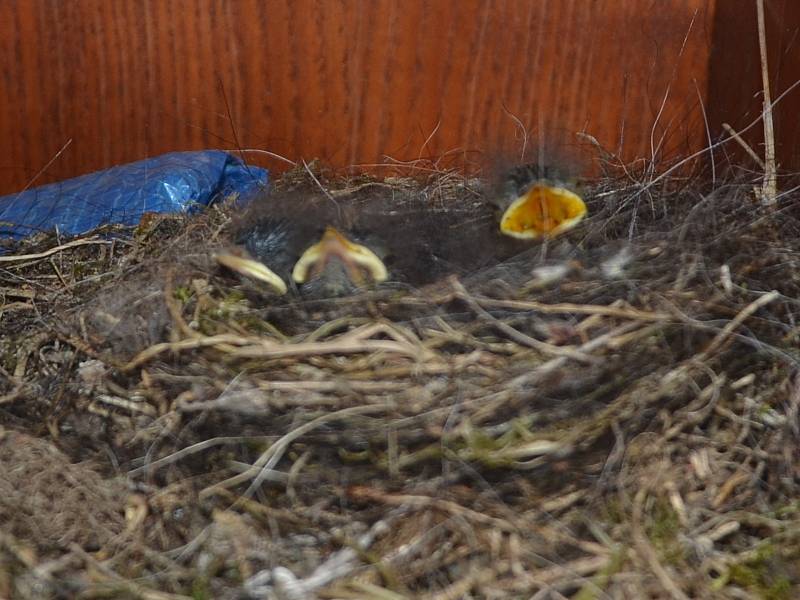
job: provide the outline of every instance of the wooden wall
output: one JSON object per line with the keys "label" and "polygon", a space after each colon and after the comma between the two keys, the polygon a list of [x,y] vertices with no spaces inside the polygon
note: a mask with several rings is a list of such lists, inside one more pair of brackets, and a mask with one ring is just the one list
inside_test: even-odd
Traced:
{"label": "wooden wall", "polygon": [[[754,0],[719,0],[717,4],[714,20],[714,42],[710,56],[708,112],[710,122],[718,129],[721,124],[726,122],[739,132],[760,117],[763,105],[761,67]],[[796,0],[766,0],[765,6],[771,91],[773,101],[800,81],[800,3]],[[800,86],[786,94],[775,107],[774,118],[778,159],[784,169],[800,170]],[[763,129],[760,122],[743,134],[750,146],[763,156]],[[749,168],[758,168],[733,144],[729,144],[725,150]],[[725,159],[724,153],[718,152],[718,159]]]}
{"label": "wooden wall", "polygon": [[[38,184],[173,150],[213,147],[266,149],[294,160],[318,157],[337,166],[381,164],[387,155],[397,160],[449,156],[452,165],[478,159],[481,152],[520,151],[522,143],[517,121],[535,133],[542,128],[552,137],[572,143],[575,131],[585,131],[628,159],[650,155],[654,147],[673,153],[698,149],[707,142],[699,100],[726,93],[718,72],[708,67],[721,16],[736,0],[72,0],[4,0],[0,25],[0,65],[5,101],[0,106],[0,133],[6,150],[0,158],[0,193],[21,189],[52,160]],[[728,28],[754,28],[755,19],[742,15]],[[251,153],[251,161],[274,168],[282,163]],[[740,86],[729,94],[751,97],[753,91]],[[710,87],[709,72],[718,76]]]}

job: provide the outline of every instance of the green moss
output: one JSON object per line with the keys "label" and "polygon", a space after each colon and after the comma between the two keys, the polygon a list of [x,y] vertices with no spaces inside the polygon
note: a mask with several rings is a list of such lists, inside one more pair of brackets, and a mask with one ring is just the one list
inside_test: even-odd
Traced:
{"label": "green moss", "polygon": [[468,428],[462,437],[453,439],[445,447],[461,460],[470,461],[477,461],[490,468],[500,468],[510,466],[514,461],[505,455],[503,451],[519,440],[519,434],[510,430],[506,435],[499,438],[494,438],[486,433],[482,428]]}
{"label": "green moss", "polygon": [[796,517],[800,511],[800,501],[792,503],[777,508],[770,516],[774,518],[785,520],[787,519]]}
{"label": "green moss", "polygon": [[770,543],[765,543],[757,551],[754,557],[744,562],[731,565],[723,581],[729,582],[753,592],[765,600],[790,600],[793,596],[792,584],[786,575],[778,572],[776,553],[775,547]]}
{"label": "green moss", "polygon": [[619,499],[615,497],[612,497],[607,500],[603,507],[602,512],[601,521],[609,524],[610,525],[619,525],[626,521],[627,519],[626,513]]}
{"label": "green moss", "polygon": [[183,303],[185,303],[189,301],[193,295],[192,291],[189,287],[183,286],[179,286],[174,289],[173,296],[177,299]]}
{"label": "green moss", "polygon": [[[396,467],[401,470],[409,467],[417,463],[435,460],[441,460],[443,453],[441,446],[438,444],[433,444],[414,452],[406,454],[402,454],[398,459]],[[381,466],[388,471],[388,461],[384,458],[381,462]]]}
{"label": "green moss", "polygon": [[354,451],[350,451],[343,448],[338,448],[338,454],[341,460],[346,463],[353,463],[374,462],[374,454],[372,450]]}
{"label": "green moss", "polygon": [[193,600],[211,600],[212,596],[208,581],[205,577],[197,577],[192,583],[190,595]]}
{"label": "green moss", "polygon": [[685,556],[684,549],[679,540],[678,535],[681,525],[677,514],[665,499],[657,499],[649,516],[649,520],[646,524],[647,535],[661,558],[665,563],[674,565],[684,562]]}
{"label": "green moss", "polygon": [[592,578],[591,582],[586,582],[575,597],[575,600],[593,600],[601,597],[605,597],[604,591],[607,587],[609,582],[614,575],[622,570],[627,552],[627,548],[618,548],[611,556],[607,564]]}
{"label": "green moss", "polygon": [[73,280],[82,280],[89,270],[86,266],[82,261],[76,261],[72,264],[71,273]]}

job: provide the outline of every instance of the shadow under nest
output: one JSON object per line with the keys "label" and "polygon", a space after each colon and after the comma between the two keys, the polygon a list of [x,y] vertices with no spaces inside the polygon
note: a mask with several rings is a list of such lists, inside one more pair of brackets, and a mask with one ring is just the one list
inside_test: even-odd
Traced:
{"label": "shadow under nest", "polygon": [[[534,244],[508,260],[453,274],[421,288],[399,283],[380,285],[345,298],[322,300],[277,297],[217,267],[211,255],[224,246],[234,213],[225,203],[196,218],[156,217],[114,242],[101,234],[51,257],[0,264],[0,286],[16,289],[20,303],[0,313],[0,424],[9,431],[50,440],[63,457],[40,465],[81,464],[115,485],[95,499],[97,510],[119,515],[90,536],[54,525],[44,514],[19,515],[12,501],[0,502],[0,523],[35,559],[6,541],[3,551],[20,574],[16,592],[54,598],[106,587],[135,596],[148,586],[178,594],[195,593],[200,572],[204,597],[380,597],[378,589],[406,597],[454,598],[471,590],[478,597],[555,590],[567,596],[626,587],[625,574],[636,573],[636,589],[658,596],[678,579],[683,594],[701,594],[720,583],[749,590],[800,586],[798,539],[777,545],[798,522],[798,360],[800,356],[800,202],[790,194],[773,210],[755,204],[749,187],[738,182],[703,191],[696,182],[666,179],[652,185],[607,179],[592,184],[586,196],[590,217],[572,231],[552,241]],[[466,210],[480,197],[481,182],[444,173],[424,180],[323,179],[335,196],[368,199],[376,185],[391,187],[443,216]],[[10,488],[35,496],[41,488],[27,469],[7,472]],[[65,495],[60,511],[85,510],[86,494]],[[17,250],[31,255],[56,243],[45,236]],[[769,560],[752,567],[763,541],[774,541]],[[710,534],[727,521],[739,525],[716,539]],[[755,581],[739,577],[744,565],[759,574]],[[312,185],[292,175],[279,186]]]}

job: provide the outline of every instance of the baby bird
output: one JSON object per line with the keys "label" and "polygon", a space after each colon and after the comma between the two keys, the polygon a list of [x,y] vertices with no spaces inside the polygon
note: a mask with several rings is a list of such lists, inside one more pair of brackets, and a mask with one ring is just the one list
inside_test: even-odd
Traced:
{"label": "baby bird", "polygon": [[352,232],[356,216],[356,207],[347,203],[342,203],[324,194],[298,190],[286,192],[274,192],[254,200],[233,225],[234,249],[219,254],[215,257],[220,264],[243,275],[262,281],[275,293],[281,295],[291,292],[306,297],[329,297],[349,294],[364,286],[387,280],[388,272],[380,256],[381,248],[376,236]]}
{"label": "baby bird", "polygon": [[315,188],[273,192],[254,201],[233,226],[235,249],[216,255],[221,265],[262,282],[279,295],[291,293],[308,298],[340,297],[385,282],[417,287],[438,281],[449,275],[464,276],[502,263],[530,248],[533,240],[551,238],[575,226],[587,211],[582,199],[556,170],[531,166],[513,168],[499,183],[488,187],[483,197],[464,188],[443,204],[431,204],[426,188],[373,184],[333,197]]}
{"label": "baby bird", "polygon": [[499,228],[504,235],[523,240],[534,240],[554,237],[576,226],[586,214],[587,208],[578,191],[577,181],[558,168],[546,165],[528,164],[513,168],[496,184],[489,188],[489,202],[495,205],[500,211]]}

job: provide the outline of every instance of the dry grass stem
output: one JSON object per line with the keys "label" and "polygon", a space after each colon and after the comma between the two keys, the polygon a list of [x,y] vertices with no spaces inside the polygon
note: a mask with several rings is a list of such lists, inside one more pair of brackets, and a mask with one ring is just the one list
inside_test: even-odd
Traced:
{"label": "dry grass stem", "polygon": [[763,114],[765,150],[764,163],[765,170],[762,194],[762,201],[767,205],[772,205],[776,202],[777,192],[777,178],[774,131],[768,62],[764,0],[756,0],[759,46],[762,78],[763,100]]}

